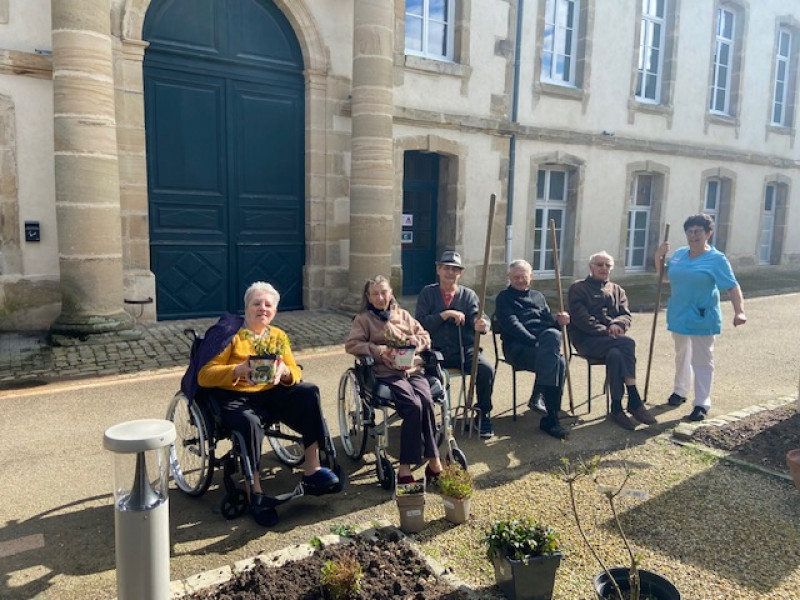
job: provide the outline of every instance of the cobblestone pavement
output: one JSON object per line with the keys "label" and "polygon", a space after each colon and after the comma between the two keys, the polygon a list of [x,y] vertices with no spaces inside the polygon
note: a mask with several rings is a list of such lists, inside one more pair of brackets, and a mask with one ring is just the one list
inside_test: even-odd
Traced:
{"label": "cobblestone pavement", "polygon": [[[189,327],[203,333],[216,319],[205,319],[166,321],[139,325],[138,330],[141,335],[138,339],[124,339],[117,337],[101,343],[72,342],[67,345],[51,345],[46,333],[0,333],[0,389],[31,386],[57,380],[119,374],[187,365],[191,339],[183,331]],[[273,323],[287,332],[295,352],[342,344],[350,330],[351,317],[332,311],[295,311],[278,314]]]}

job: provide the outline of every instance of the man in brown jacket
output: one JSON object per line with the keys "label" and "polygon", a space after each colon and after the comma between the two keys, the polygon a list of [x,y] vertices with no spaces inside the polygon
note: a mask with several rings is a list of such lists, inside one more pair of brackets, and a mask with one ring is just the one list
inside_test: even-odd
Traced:
{"label": "man in brown jacket", "polygon": [[645,407],[637,390],[635,375],[635,341],[626,335],[632,320],[625,291],[622,287],[609,281],[615,260],[604,250],[591,256],[589,262],[590,275],[586,279],[572,283],[568,295],[570,319],[569,332],[572,344],[584,356],[605,360],[611,399],[611,413],[609,417],[614,423],[627,430],[634,430],[636,425],[622,408],[622,398],[627,386],[628,398],[627,410],[635,420],[647,425],[655,424],[656,420]]}

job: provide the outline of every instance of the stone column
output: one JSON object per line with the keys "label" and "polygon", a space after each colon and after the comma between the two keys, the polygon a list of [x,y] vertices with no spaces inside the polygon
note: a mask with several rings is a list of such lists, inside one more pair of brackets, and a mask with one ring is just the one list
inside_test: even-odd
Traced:
{"label": "stone column", "polygon": [[116,130],[109,0],[53,0],[51,4],[52,21],[56,208],[59,242],[62,312],[51,326],[51,333],[82,337],[134,329],[134,320],[123,308],[123,284],[119,174]]}
{"label": "stone column", "polygon": [[350,217],[349,292],[359,299],[365,279],[376,274],[391,275],[391,260],[393,245],[393,180],[394,176],[392,123],[393,115],[393,90],[394,2],[385,0],[355,0],[354,8],[351,161]]}

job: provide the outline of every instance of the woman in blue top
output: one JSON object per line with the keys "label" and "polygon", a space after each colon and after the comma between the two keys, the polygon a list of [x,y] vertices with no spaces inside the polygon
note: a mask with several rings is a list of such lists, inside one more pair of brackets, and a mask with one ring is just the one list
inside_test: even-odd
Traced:
{"label": "woman in blue top", "polygon": [[[668,261],[663,281],[670,281],[672,291],[667,306],[667,327],[674,339],[676,369],[673,392],[667,402],[676,407],[685,402],[694,377],[695,406],[688,418],[692,421],[703,421],[711,405],[710,394],[714,375],[713,346],[715,336],[721,332],[722,320],[720,304],[720,290],[727,290],[734,308],[734,326],[746,324],[743,294],[726,256],[708,243],[713,233],[714,221],[706,213],[688,217],[684,224],[688,245],[678,249]],[[655,253],[655,263],[660,269],[669,250],[669,242],[663,242]]]}

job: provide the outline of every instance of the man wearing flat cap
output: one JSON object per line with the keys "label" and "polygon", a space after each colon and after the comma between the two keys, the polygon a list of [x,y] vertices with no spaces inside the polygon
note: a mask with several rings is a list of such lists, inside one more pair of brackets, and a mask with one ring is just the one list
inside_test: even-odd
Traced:
{"label": "man wearing flat cap", "polygon": [[[470,373],[473,364],[474,342],[476,332],[480,334],[490,331],[488,316],[479,313],[479,303],[477,295],[472,289],[458,285],[464,270],[460,253],[449,250],[443,253],[436,266],[439,282],[424,287],[418,298],[415,317],[431,335],[432,346],[442,352],[444,359],[443,367],[460,369],[465,373]],[[491,397],[494,379],[494,367],[483,355],[479,354],[476,381],[477,405],[481,412],[479,427],[480,438],[490,438],[494,434],[490,414],[492,407]]]}

